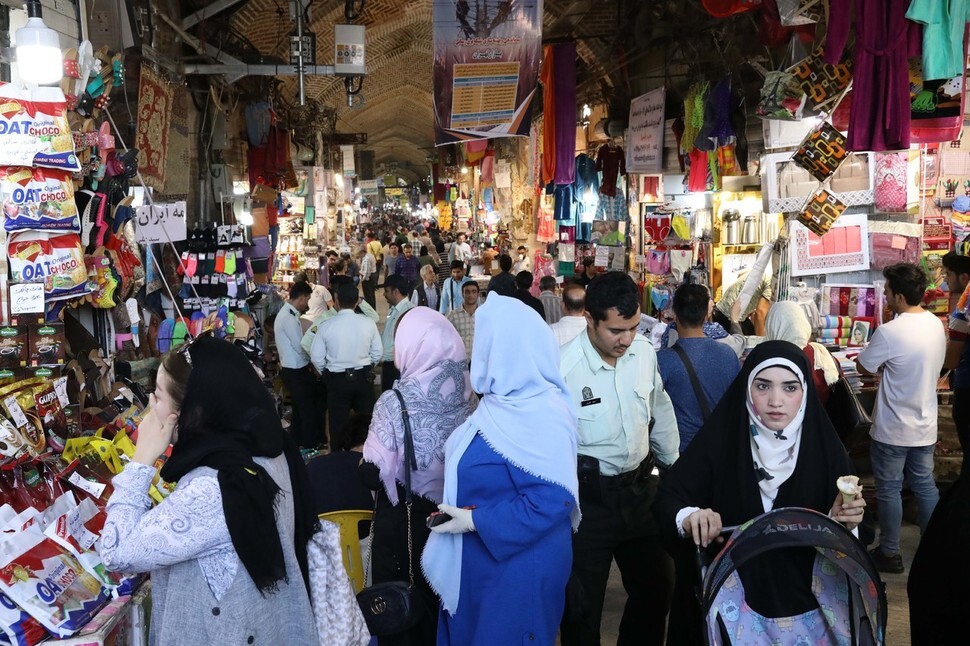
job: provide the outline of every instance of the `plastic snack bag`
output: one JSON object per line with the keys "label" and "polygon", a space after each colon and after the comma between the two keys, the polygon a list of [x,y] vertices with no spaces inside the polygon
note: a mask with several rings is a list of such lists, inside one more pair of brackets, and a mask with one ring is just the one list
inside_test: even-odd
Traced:
{"label": "plastic snack bag", "polygon": [[13,282],[44,283],[47,300],[62,300],[82,295],[88,292],[87,273],[80,238],[76,233],[50,233],[38,231],[26,231],[10,234],[8,242],[8,256]]}
{"label": "plastic snack bag", "polygon": [[98,508],[90,499],[84,499],[79,504],[73,505],[66,511],[52,520],[45,530],[45,534],[67,550],[75,557],[85,570],[97,579],[110,590],[115,590],[126,578],[123,574],[109,571],[105,568],[98,552],[100,537],[106,518],[106,513]]}
{"label": "plastic snack bag", "polygon": [[0,87],[0,166],[34,167],[39,166],[75,172],[80,170],[80,164],[75,152],[73,139],[67,117],[65,97],[58,88],[37,88],[31,91],[22,90],[9,83],[2,83]]}
{"label": "plastic snack bag", "polygon": [[89,574],[72,555],[42,532],[39,526],[33,525],[22,532],[7,536],[0,546],[0,590],[52,633],[60,637],[68,637],[83,627],[111,598],[99,581]]}
{"label": "plastic snack bag", "polygon": [[49,633],[38,621],[25,612],[12,600],[6,594],[0,593],[0,634],[11,644],[17,646],[33,646],[42,642],[48,637]]}
{"label": "plastic snack bag", "polygon": [[67,172],[53,169],[8,167],[0,169],[0,199],[3,209],[5,230],[10,232],[28,230],[54,230],[78,232],[81,228],[74,196],[73,180]]}

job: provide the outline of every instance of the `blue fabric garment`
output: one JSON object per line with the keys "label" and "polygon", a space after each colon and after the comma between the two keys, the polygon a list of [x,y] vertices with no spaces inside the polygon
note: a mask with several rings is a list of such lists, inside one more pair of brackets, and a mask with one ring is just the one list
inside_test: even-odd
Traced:
{"label": "blue fabric garment", "polygon": [[554,191],[554,219],[558,221],[570,221],[574,218],[572,209],[573,196],[572,185],[556,185]]}
{"label": "blue fabric garment", "polygon": [[573,185],[573,189],[577,195],[583,195],[588,189],[594,193],[598,193],[599,189],[599,179],[595,160],[584,153],[577,156],[575,160],[576,168],[576,173]]}
{"label": "blue fabric garment", "polygon": [[[712,411],[740,371],[740,365],[734,352],[728,345],[706,338],[681,338],[676,343],[684,348],[694,368]],[[703,423],[701,410],[685,367],[681,359],[672,348],[664,348],[657,353],[658,368],[666,390],[673,403],[680,436],[680,452],[683,453]]]}
{"label": "blue fabric garment", "polygon": [[[725,338],[729,335],[720,324],[708,321],[703,324],[703,330],[706,337],[715,340]],[[671,322],[661,336],[660,349],[671,347],[670,338],[671,331],[677,331],[676,322]]]}
{"label": "blue fabric garment", "polygon": [[472,517],[477,531],[462,534],[460,602],[455,614],[442,610],[439,616],[437,646],[491,646],[499,644],[520,644],[553,645],[564,609],[565,589],[572,563],[570,514],[575,503],[571,494],[563,487],[535,477],[512,465],[490,447],[481,435],[477,435],[461,458],[457,506],[477,505]]}

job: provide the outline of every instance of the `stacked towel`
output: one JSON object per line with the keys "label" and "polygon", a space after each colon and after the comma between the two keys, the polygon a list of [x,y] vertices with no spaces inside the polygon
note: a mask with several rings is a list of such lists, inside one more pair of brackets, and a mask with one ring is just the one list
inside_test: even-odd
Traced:
{"label": "stacked towel", "polygon": [[874,317],[876,313],[876,290],[874,286],[868,285],[822,285],[819,310],[822,315],[849,317]]}

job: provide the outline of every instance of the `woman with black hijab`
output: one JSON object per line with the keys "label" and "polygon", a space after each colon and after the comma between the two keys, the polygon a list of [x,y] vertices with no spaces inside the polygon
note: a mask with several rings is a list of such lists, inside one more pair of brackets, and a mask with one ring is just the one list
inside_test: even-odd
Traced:
{"label": "woman with black hijab", "polygon": [[[861,496],[845,505],[835,483],[839,477],[855,472],[852,464],[815,392],[811,366],[800,347],[785,341],[767,341],[754,348],[742,370],[698,434],[661,481],[653,510],[672,550],[678,557],[678,588],[670,619],[669,643],[701,643],[704,621],[690,587],[698,579],[690,557],[694,544],[706,546],[716,540],[722,527],[739,525],[770,510],[785,507],[809,508],[825,514],[853,529],[862,519],[865,502]],[[795,548],[767,553],[738,570],[749,607],[763,618],[768,639],[778,618],[789,627],[778,643],[792,643],[791,618],[817,624],[821,610],[811,588],[816,551],[810,548]]]}
{"label": "woman with black hijab", "polygon": [[[139,427],[136,450],[131,462],[113,480],[114,491],[108,502],[101,554],[107,569],[128,572],[151,572],[153,601],[150,642],[154,644],[252,643],[319,643],[308,591],[307,544],[318,525],[305,468],[297,447],[282,428],[269,393],[241,351],[228,342],[204,336],[164,356],[149,410]],[[154,463],[172,442],[174,448],[160,475],[167,481],[179,483],[174,491],[153,509],[147,493],[155,472]]]}

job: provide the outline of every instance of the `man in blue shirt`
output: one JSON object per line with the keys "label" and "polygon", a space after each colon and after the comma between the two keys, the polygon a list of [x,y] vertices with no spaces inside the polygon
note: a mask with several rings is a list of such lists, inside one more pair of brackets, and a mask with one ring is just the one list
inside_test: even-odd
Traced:
{"label": "man in blue shirt", "polygon": [[[702,285],[689,284],[680,286],[675,292],[672,305],[679,338],[673,347],[658,352],[658,366],[666,391],[672,400],[680,434],[680,452],[683,452],[735,378],[740,368],[737,357],[731,348],[705,335],[704,324],[711,312],[712,302],[707,288]],[[696,376],[696,388],[691,378],[688,364]]]}

